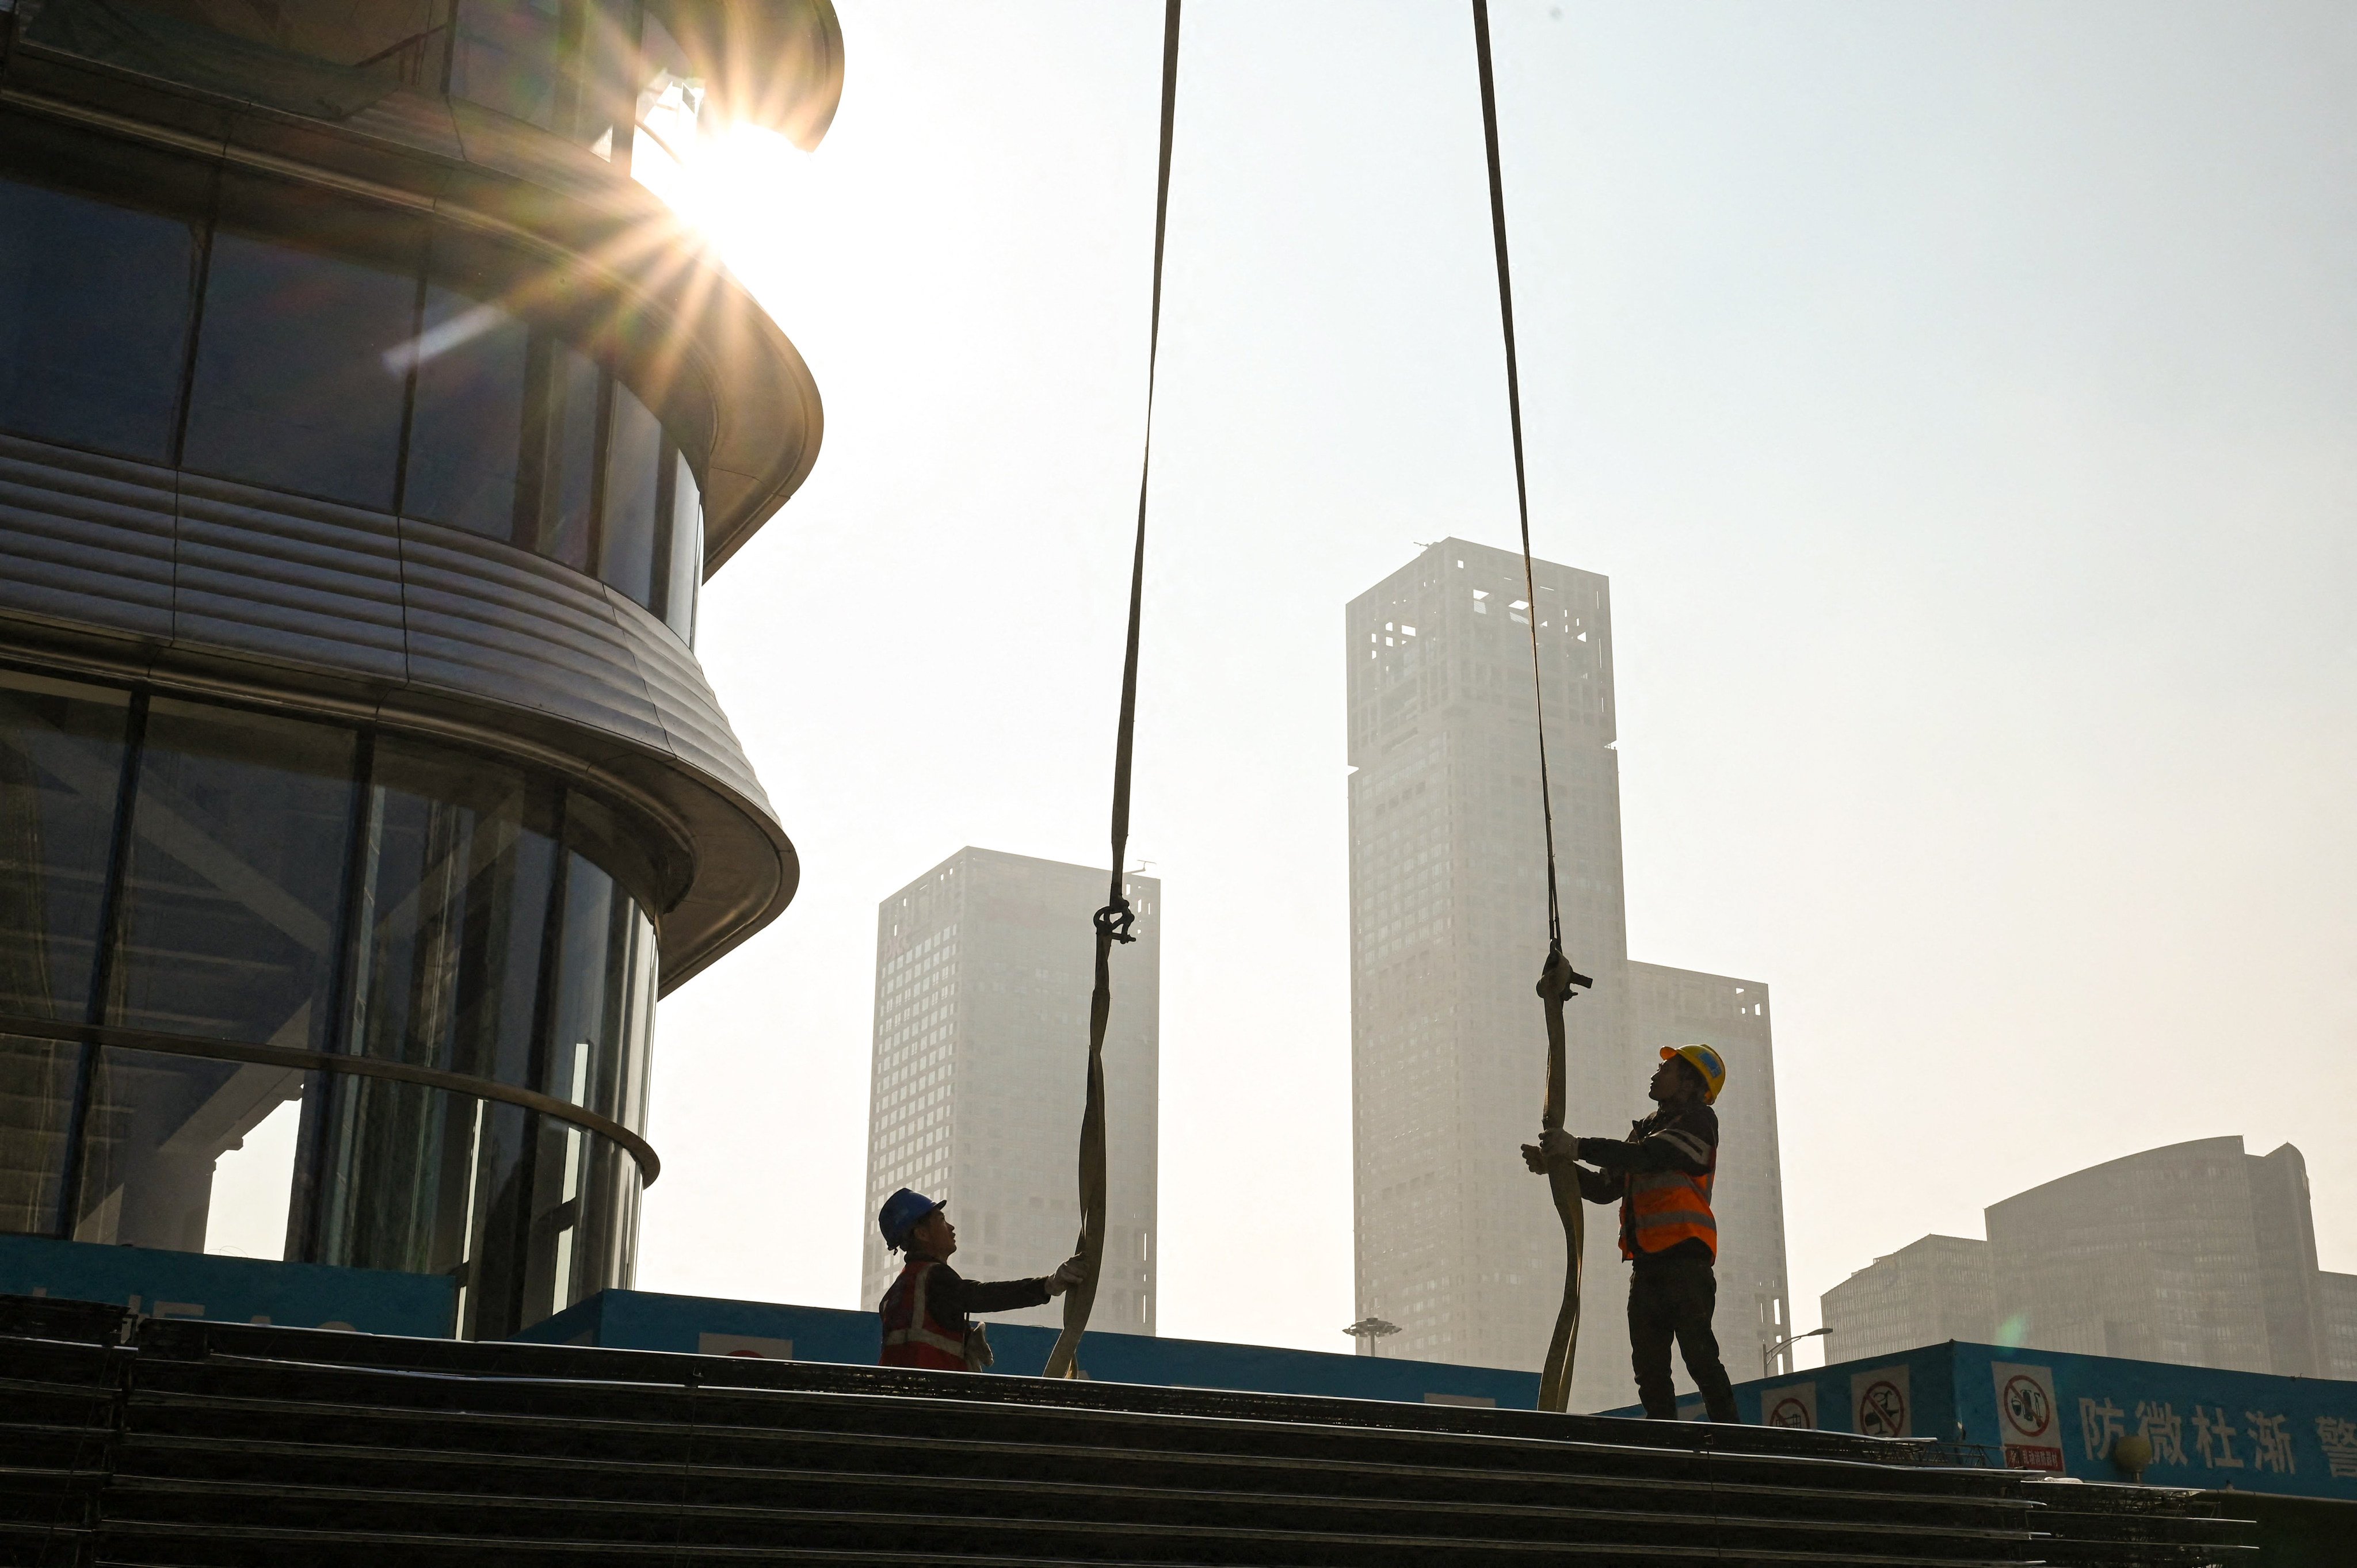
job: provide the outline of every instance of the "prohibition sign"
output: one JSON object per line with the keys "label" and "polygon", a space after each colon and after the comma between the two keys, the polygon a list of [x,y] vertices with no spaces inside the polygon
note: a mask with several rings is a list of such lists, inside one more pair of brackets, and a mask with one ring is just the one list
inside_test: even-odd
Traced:
{"label": "prohibition sign", "polygon": [[1906,1399],[1894,1382],[1879,1380],[1868,1386],[1858,1403],[1859,1432],[1865,1435],[1879,1437],[1899,1437],[1906,1432]]}
{"label": "prohibition sign", "polygon": [[1803,1401],[1796,1397],[1788,1395],[1777,1402],[1769,1412],[1766,1423],[1770,1426],[1794,1429],[1808,1429],[1811,1424],[1808,1410]]}
{"label": "prohibition sign", "polygon": [[2037,1380],[2025,1375],[2018,1374],[2009,1379],[2003,1391],[2001,1402],[2009,1423],[2027,1439],[2043,1436],[2052,1423],[2052,1411],[2045,1392]]}

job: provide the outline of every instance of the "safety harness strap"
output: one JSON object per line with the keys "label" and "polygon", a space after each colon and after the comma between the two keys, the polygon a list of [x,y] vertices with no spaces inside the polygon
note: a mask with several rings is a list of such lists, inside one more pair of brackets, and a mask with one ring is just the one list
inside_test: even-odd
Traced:
{"label": "safety harness strap", "polygon": [[[1568,1411],[1571,1378],[1581,1310],[1585,1237],[1585,1212],[1575,1169],[1567,1163],[1550,1163],[1547,1170],[1550,1194],[1566,1234],[1566,1258],[1563,1294],[1543,1368],[1537,1409],[1561,1412]],[[1564,1007],[1574,975],[1559,949],[1554,949],[1537,988],[1544,1004],[1548,1044],[1546,1086],[1542,1122],[1543,1133],[1561,1131],[1566,1112],[1567,1069]]]}
{"label": "safety harness strap", "polygon": [[[1544,1004],[1548,1050],[1543,1131],[1561,1131],[1566,1112],[1567,1069],[1563,1006],[1576,986],[1594,983],[1573,969],[1564,951],[1544,725],[1538,608],[1532,556],[1527,480],[1487,0],[1472,0],[1523,560],[1530,633],[1545,856],[1549,950],[1537,989]],[[1566,1233],[1567,1253],[1563,1296],[1543,1371],[1538,1408],[1567,1411],[1580,1312],[1585,1223],[1575,1174],[1549,1167],[1550,1191]]]}
{"label": "safety harness strap", "polygon": [[1063,1327],[1042,1371],[1047,1378],[1069,1378],[1077,1375],[1077,1351],[1094,1302],[1104,1241],[1106,1208],[1106,1157],[1103,1047],[1111,1008],[1109,956],[1114,944],[1130,942],[1134,917],[1125,889],[1151,448],[1152,417],[1173,137],[1181,0],[1167,0],[1163,62],[1145,434],[1116,745],[1111,829],[1111,882],[1108,904],[1094,916],[1095,943],[1084,1110],[1077,1162],[1081,1225],[1076,1250],[1082,1260],[1082,1278],[1066,1292]]}

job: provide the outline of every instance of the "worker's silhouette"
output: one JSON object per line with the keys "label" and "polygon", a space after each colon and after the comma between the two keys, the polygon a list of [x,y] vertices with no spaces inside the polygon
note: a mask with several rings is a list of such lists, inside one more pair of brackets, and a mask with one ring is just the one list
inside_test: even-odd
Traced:
{"label": "worker's silhouette", "polygon": [[956,1231],[944,1214],[945,1205],[902,1187],[885,1201],[877,1221],[888,1249],[909,1253],[906,1264],[879,1304],[882,1332],[880,1364],[940,1369],[982,1371],[991,1364],[992,1355],[984,1328],[969,1320],[972,1314],[1011,1311],[1043,1304],[1082,1278],[1082,1258],[1074,1256],[1048,1276],[993,1283],[965,1281],[947,1263],[957,1246]]}
{"label": "worker's silhouette", "polygon": [[1536,1173],[1569,1166],[1576,1174],[1582,1197],[1591,1203],[1620,1203],[1620,1252],[1633,1263],[1628,1313],[1634,1371],[1641,1401],[1649,1418],[1676,1419],[1676,1403],[1669,1357],[1674,1337],[1713,1422],[1735,1423],[1739,1418],[1712,1326],[1717,1230],[1711,1204],[1719,1133],[1713,1105],[1727,1072],[1717,1051],[1705,1044],[1665,1048],[1647,1092],[1660,1108],[1633,1124],[1626,1140],[1570,1136],[1558,1130],[1521,1149],[1527,1165]]}

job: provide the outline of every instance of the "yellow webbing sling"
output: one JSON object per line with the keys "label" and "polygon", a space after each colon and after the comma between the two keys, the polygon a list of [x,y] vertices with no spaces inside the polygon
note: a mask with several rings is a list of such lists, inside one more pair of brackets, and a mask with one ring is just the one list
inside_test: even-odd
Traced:
{"label": "yellow webbing sling", "polygon": [[[1575,987],[1594,983],[1573,969],[1563,950],[1545,737],[1538,629],[1540,619],[1533,572],[1524,452],[1487,0],[1472,0],[1522,546],[1531,641],[1545,853],[1549,950],[1536,991],[1544,1002],[1548,1046],[1542,1131],[1560,1132],[1565,1121],[1568,1083],[1563,1006]],[[1580,1313],[1585,1222],[1577,1177],[1569,1169],[1549,1168],[1551,1195],[1566,1236],[1566,1262],[1562,1300],[1544,1366],[1537,1408],[1559,1412],[1567,1410]]]}
{"label": "yellow webbing sling", "polygon": [[1106,1152],[1103,1049],[1111,1005],[1109,958],[1113,944],[1129,942],[1133,913],[1124,893],[1150,464],[1153,399],[1173,134],[1181,0],[1167,0],[1145,438],[1116,746],[1111,830],[1111,882],[1108,904],[1094,915],[1095,945],[1084,1110],[1077,1160],[1081,1225],[1076,1250],[1082,1261],[1083,1278],[1065,1294],[1063,1327],[1043,1369],[1047,1378],[1078,1376],[1077,1353],[1095,1297],[1103,1251],[1106,1212]]}

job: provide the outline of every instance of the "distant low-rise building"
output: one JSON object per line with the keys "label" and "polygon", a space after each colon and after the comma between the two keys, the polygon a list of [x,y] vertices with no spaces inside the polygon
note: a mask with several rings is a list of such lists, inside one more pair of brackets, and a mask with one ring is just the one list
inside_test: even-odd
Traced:
{"label": "distant low-rise building", "polygon": [[[2280,1180],[2254,1182],[2254,1165],[2238,1136],[2193,1141],[2131,1155],[2057,1179],[1993,1205],[1986,1212],[1993,1286],[1999,1322],[2016,1325],[2019,1343],[2039,1348],[2260,1372],[2275,1369],[2259,1236],[2306,1229],[2305,1180],[2298,1187],[2298,1218],[2268,1212],[2294,1200]],[[2293,1342],[2283,1348],[2298,1370],[2313,1366],[2312,1348]],[[2288,1146],[2269,1159],[2299,1158]]]}
{"label": "distant low-rise building", "polygon": [[2288,1144],[2262,1157],[2247,1154],[2239,1136],[2180,1143],[2109,1161],[2007,1197],[1985,1210],[1987,1241],[1932,1235],[1874,1262],[1821,1298],[1830,1359],[1877,1355],[1950,1339],[1975,1339],[2039,1349],[2302,1377],[2357,1377],[2357,1278],[2319,1270],[2304,1157]]}
{"label": "distant low-rise building", "polygon": [[1829,1362],[1879,1356],[1949,1340],[1988,1344],[1997,1337],[1986,1241],[1931,1234],[1856,1273],[1822,1296],[1822,1321],[1827,1330],[1824,1358]]}

